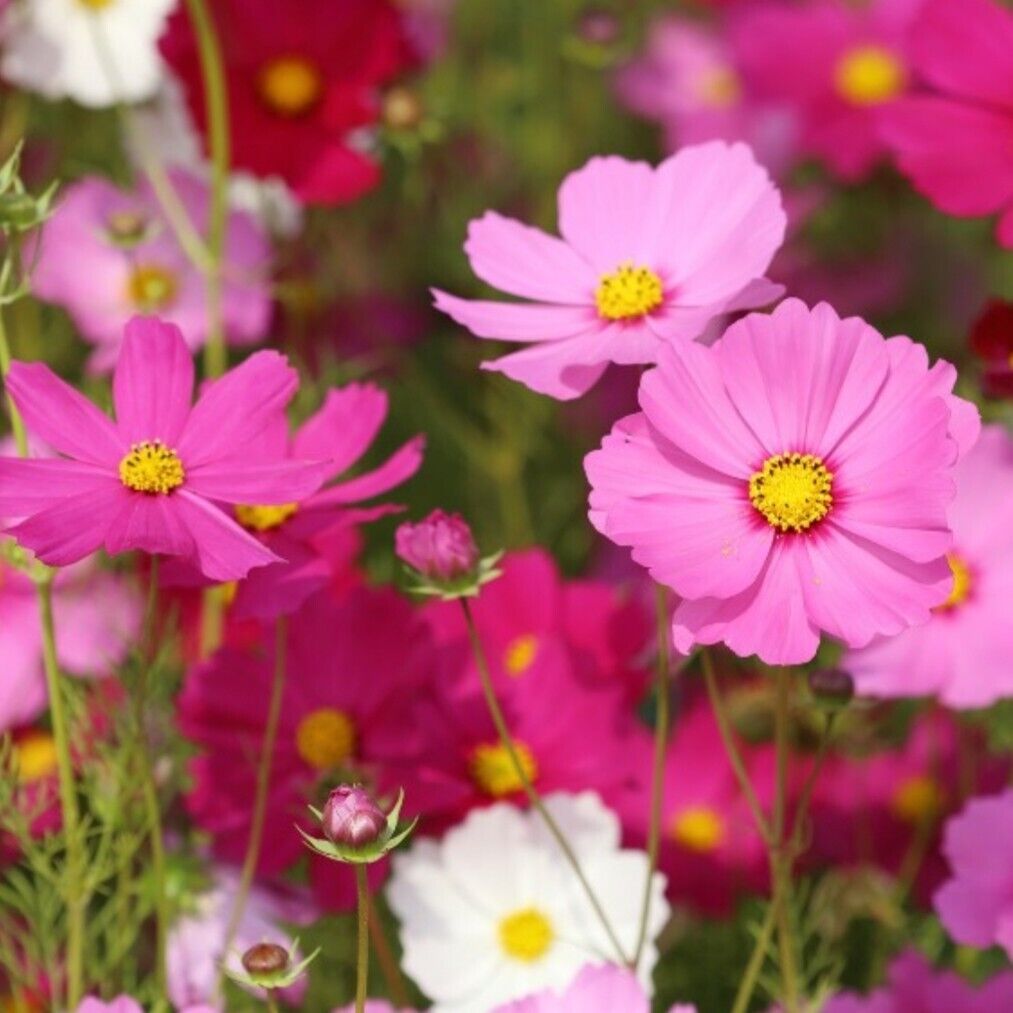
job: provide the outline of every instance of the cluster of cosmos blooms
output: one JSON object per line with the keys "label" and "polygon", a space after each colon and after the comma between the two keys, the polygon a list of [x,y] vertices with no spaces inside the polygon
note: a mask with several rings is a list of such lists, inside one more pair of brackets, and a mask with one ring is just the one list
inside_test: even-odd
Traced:
{"label": "cluster of cosmos blooms", "polygon": [[[165,1001],[191,1013],[222,1008],[221,967],[253,995],[298,1008],[317,969],[297,937],[324,914],[363,908],[359,880],[395,917],[401,968],[437,1011],[449,1013],[648,1013],[654,969],[679,918],[730,918],[744,897],[767,895],[788,845],[755,812],[805,813],[787,874],[819,877],[827,868],[910,879],[911,904],[932,913],[953,943],[1013,957],[1013,796],[1008,758],[988,752],[962,716],[1013,698],[1013,440],[990,406],[1013,393],[1013,308],[994,302],[974,330],[982,384],[903,337],[796,294],[820,288],[781,248],[819,198],[791,181],[799,163],[818,162],[830,185],[855,186],[888,166],[944,214],[998,217],[989,244],[1013,249],[1013,12],[997,0],[729,0],[704,15],[665,14],[613,82],[619,101],[661,125],[670,154],[654,166],[607,153],[573,170],[558,187],[558,236],[491,209],[469,223],[464,251],[476,278],[509,299],[433,291],[434,306],[465,335],[519,345],[484,365],[546,398],[570,402],[624,370],[639,386],[584,460],[588,520],[615,562],[585,577],[566,576],[546,547],[526,546],[483,558],[465,518],[439,509],[388,536],[412,587],[375,584],[360,561],[364,527],[399,512],[398,489],[426,471],[422,433],[366,467],[389,412],[388,394],[369,379],[321,390],[269,343],[276,252],[309,212],[355,201],[381,181],[373,135],[386,85],[441,58],[453,4],[439,0],[13,0],[2,7],[0,73],[7,86],[92,108],[125,106],[135,185],[87,175],[62,186],[45,221],[19,240],[32,298],[62,307],[87,346],[87,396],[40,361],[12,361],[3,373],[13,433],[0,455],[0,724],[35,835],[59,834],[69,815],[58,787],[59,730],[43,665],[48,633],[38,584],[52,602],[59,677],[89,679],[94,734],[71,749],[74,773],[88,767],[108,709],[129,705],[115,672],[151,631],[182,668],[171,723],[192,748],[166,847],[190,851],[206,870],[204,893],[176,900],[164,943]],[[766,997],[791,1013],[896,1013],[1013,1010],[1013,971],[1002,968],[973,984],[911,946],[889,955],[871,993]],[[60,969],[21,967],[0,981],[23,1006],[140,1012],[142,1002]],[[922,700],[889,750],[816,749],[812,698],[840,697],[833,719],[856,741],[895,701]],[[228,93],[229,196],[216,251],[201,238],[216,205],[214,89]],[[773,681],[794,692],[792,765],[769,733]],[[238,365],[198,375],[193,353],[225,342]],[[658,671],[677,714],[655,750]],[[727,714],[697,676],[702,663],[737,720],[730,763]],[[0,863],[17,868],[20,848],[0,828]],[[144,617],[148,581],[165,608]],[[586,30],[608,35],[608,18],[597,10]],[[207,24],[218,58],[209,77]]]}

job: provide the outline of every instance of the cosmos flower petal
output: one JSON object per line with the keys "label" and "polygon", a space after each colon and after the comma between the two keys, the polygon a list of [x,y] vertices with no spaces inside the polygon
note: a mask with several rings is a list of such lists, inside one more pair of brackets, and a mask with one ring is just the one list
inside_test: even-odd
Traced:
{"label": "cosmos flower petal", "polygon": [[598,333],[549,342],[482,363],[483,369],[502,373],[536,391],[560,400],[571,400],[582,395],[596,383],[608,365],[609,332],[605,330]]}
{"label": "cosmos flower petal", "polygon": [[312,507],[339,505],[353,503],[382,494],[401,484],[417,472],[422,462],[426,438],[419,436],[411,439],[382,464],[376,468],[346,481],[331,486],[311,498]]}
{"label": "cosmos flower petal", "polygon": [[131,550],[139,550],[152,554],[191,557],[195,554],[192,536],[168,497],[159,495],[128,494],[112,522],[105,540],[106,551],[112,555]]}
{"label": "cosmos flower petal", "polygon": [[186,486],[188,491],[199,496],[228,503],[259,504],[283,504],[297,502],[313,494],[320,486],[330,469],[327,463],[284,459],[265,464],[230,459],[218,460],[187,471]]}
{"label": "cosmos flower petal", "polygon": [[96,466],[63,459],[27,459],[0,457],[0,518],[14,518],[25,517],[74,496],[86,495],[97,487],[108,484],[109,472]]}
{"label": "cosmos flower petal", "polygon": [[590,306],[512,303],[462,299],[434,289],[434,305],[478,337],[527,342],[544,342],[558,340],[596,331],[604,326]]}
{"label": "cosmos flower petal", "polygon": [[353,383],[340,388],[327,391],[323,405],[300,426],[292,441],[293,456],[307,460],[329,460],[333,475],[340,474],[357,462],[374,440],[388,412],[388,397],[385,391],[370,383]]}

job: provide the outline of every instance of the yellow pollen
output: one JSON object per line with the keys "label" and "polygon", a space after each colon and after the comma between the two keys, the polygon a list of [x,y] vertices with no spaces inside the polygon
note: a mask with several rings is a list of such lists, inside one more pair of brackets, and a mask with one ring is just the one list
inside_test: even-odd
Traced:
{"label": "yellow pollen", "polygon": [[525,634],[517,637],[511,641],[504,654],[503,664],[508,674],[517,678],[526,673],[533,663],[538,651],[539,642],[537,637],[532,634]]}
{"label": "yellow pollen", "polygon": [[719,66],[714,68],[701,77],[697,91],[701,102],[705,105],[717,108],[727,108],[736,104],[741,98],[741,86],[738,76],[732,68]]}
{"label": "yellow pollen", "polygon": [[[475,749],[470,760],[470,770],[473,780],[480,789],[490,796],[499,798],[521,790],[523,785],[509,754],[504,746],[499,743],[479,744]],[[520,741],[515,741],[515,748],[520,765],[528,781],[532,783],[538,778],[537,762],[527,745]]]}
{"label": "yellow pollen", "polygon": [[947,561],[953,576],[953,582],[951,591],[946,601],[934,610],[938,612],[950,611],[962,605],[970,595],[972,584],[972,578],[970,569],[966,563],[960,556],[951,553],[947,555]]}
{"label": "yellow pollen", "polygon": [[940,815],[944,807],[945,793],[936,780],[925,774],[917,774],[902,782],[895,791],[891,804],[894,814],[900,819],[909,824],[918,825],[933,819]]}
{"label": "yellow pollen", "polygon": [[240,524],[249,529],[257,531],[266,531],[279,527],[297,512],[298,506],[297,502],[277,505],[251,505],[239,504],[234,507],[236,517]]}
{"label": "yellow pollen", "polygon": [[356,744],[356,730],[352,719],[343,711],[332,708],[321,708],[311,712],[301,720],[296,730],[296,747],[299,754],[306,763],[319,770],[331,769],[340,766],[352,757]]}
{"label": "yellow pollen", "polygon": [[771,526],[783,532],[803,532],[829,514],[833,501],[833,477],[820,458],[810,454],[790,453],[774,455],[767,459],[760,470],[750,477],[748,491],[750,502]]}
{"label": "yellow pollen", "polygon": [[662,304],[664,296],[661,279],[654,271],[645,267],[635,267],[628,262],[619,266],[615,271],[605,275],[601,278],[595,293],[595,301],[600,316],[609,320],[625,320],[639,318],[655,310]]}
{"label": "yellow pollen", "polygon": [[301,115],[317,102],[323,92],[323,81],[319,70],[307,59],[297,56],[283,56],[270,61],[261,69],[258,79],[258,90],[263,101],[275,112],[283,116],[292,117]]}
{"label": "yellow pollen", "polygon": [[123,485],[134,491],[152,494],[167,494],[183,484],[185,476],[183,465],[176,451],[168,447],[159,439],[133,444],[128,454],[119,463],[119,475]]}
{"label": "yellow pollen", "polygon": [[23,784],[32,783],[43,779],[54,773],[57,768],[57,754],[53,736],[47,732],[33,731],[14,742],[14,765],[18,781]]}
{"label": "yellow pollen", "polygon": [[506,955],[521,962],[532,963],[541,959],[550,950],[555,938],[553,926],[547,917],[535,907],[521,908],[501,919],[498,929],[499,942]]}
{"label": "yellow pollen", "polygon": [[127,295],[131,304],[145,313],[157,312],[171,306],[176,297],[178,285],[175,275],[168,270],[156,265],[139,265],[132,271],[127,284]]}
{"label": "yellow pollen", "polygon": [[719,813],[709,807],[700,805],[687,808],[677,815],[671,825],[671,835],[676,842],[691,851],[703,854],[711,852],[721,845],[725,837],[725,824]]}
{"label": "yellow pollen", "polygon": [[834,70],[834,80],[837,91],[844,99],[856,105],[865,106],[878,104],[896,97],[906,85],[907,74],[904,65],[892,51],[876,45],[863,45],[850,50],[841,57]]}
{"label": "yellow pollen", "polygon": [[92,10],[100,10],[112,4],[115,0],[77,0],[81,5]]}

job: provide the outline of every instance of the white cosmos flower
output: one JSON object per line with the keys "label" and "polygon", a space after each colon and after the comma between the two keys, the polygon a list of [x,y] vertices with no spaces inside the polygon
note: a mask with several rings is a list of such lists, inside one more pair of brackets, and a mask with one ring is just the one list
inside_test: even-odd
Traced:
{"label": "white cosmos flower", "polygon": [[[395,855],[387,897],[401,924],[405,969],[434,1002],[433,1013],[485,1013],[503,1002],[547,988],[565,989],[586,964],[614,960],[614,953],[571,869],[536,813],[526,812],[506,803],[473,812],[439,842],[417,841],[409,851]],[[546,798],[547,806],[569,840],[626,953],[635,947],[648,859],[642,851],[621,850],[619,821],[594,793],[556,794]],[[652,941],[668,918],[669,908],[664,899],[664,876],[655,873],[647,941],[637,972],[646,987],[658,953]]]}
{"label": "white cosmos flower", "polygon": [[4,49],[0,72],[9,82],[52,99],[69,97],[86,106],[99,107],[145,99],[153,94],[162,76],[162,63],[156,43],[176,0],[26,0],[8,7],[4,29]]}

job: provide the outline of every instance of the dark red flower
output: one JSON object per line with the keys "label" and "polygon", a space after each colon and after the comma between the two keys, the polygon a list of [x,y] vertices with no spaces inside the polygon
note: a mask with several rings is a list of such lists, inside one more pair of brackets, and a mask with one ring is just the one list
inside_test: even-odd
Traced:
{"label": "dark red flower", "polygon": [[988,303],[972,327],[970,337],[971,350],[984,362],[983,388],[988,396],[998,398],[1013,397],[1013,303],[994,300]]}

